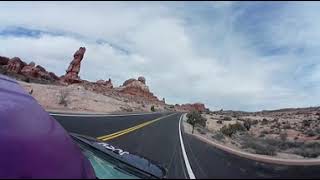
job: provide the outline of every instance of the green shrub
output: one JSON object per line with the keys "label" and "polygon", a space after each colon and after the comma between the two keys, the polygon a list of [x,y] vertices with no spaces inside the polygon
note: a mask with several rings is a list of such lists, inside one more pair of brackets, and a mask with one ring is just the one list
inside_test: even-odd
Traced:
{"label": "green shrub", "polygon": [[206,133],[203,129],[199,128],[197,128],[197,130],[200,134],[205,135]]}
{"label": "green shrub", "polygon": [[155,108],[153,104],[151,107],[151,111],[154,112],[155,112]]}
{"label": "green shrub", "polygon": [[265,118],[264,117],[261,124],[264,125],[268,124],[268,120]]}
{"label": "green shrub", "polygon": [[249,148],[254,150],[256,154],[269,155],[273,156],[276,155],[276,148],[274,146],[264,143],[263,139],[259,139],[251,137],[246,136],[244,141],[242,145],[242,148]]}
{"label": "green shrub", "polygon": [[69,95],[69,91],[65,89],[61,90],[60,89],[59,104],[66,106],[64,107],[68,106],[68,103],[67,98]]}
{"label": "green shrub", "polygon": [[227,121],[231,121],[233,119],[231,117],[225,116],[224,116],[222,120]]}
{"label": "green shrub", "polygon": [[304,157],[311,158],[317,158],[320,154],[320,149],[303,148],[298,148],[300,149],[297,149],[293,152],[296,154],[300,155]]}
{"label": "green shrub", "polygon": [[302,123],[303,126],[306,127],[310,127],[311,123],[311,120],[303,120]]}
{"label": "green shrub", "polygon": [[227,136],[231,137],[234,134],[239,131],[244,131],[247,129],[240,123],[238,122],[234,124],[225,125],[220,129],[221,133],[222,133]]}
{"label": "green shrub", "polygon": [[280,133],[280,138],[282,141],[286,141],[288,136],[288,135],[285,131],[284,133]]}
{"label": "green shrub", "polygon": [[193,128],[192,130],[192,134],[194,131],[194,127],[197,125],[199,125],[203,127],[206,127],[206,122],[207,120],[201,116],[200,112],[199,112],[195,110],[191,111],[191,112],[187,114],[187,123],[191,124]]}
{"label": "green shrub", "polygon": [[219,132],[215,133],[213,136],[212,134],[212,138],[217,140],[220,141],[221,141],[226,138],[224,136],[221,132]]}
{"label": "green shrub", "polygon": [[244,123],[243,124],[245,128],[249,131],[252,125],[256,124],[257,122],[258,121],[253,121],[249,119],[244,120]]}

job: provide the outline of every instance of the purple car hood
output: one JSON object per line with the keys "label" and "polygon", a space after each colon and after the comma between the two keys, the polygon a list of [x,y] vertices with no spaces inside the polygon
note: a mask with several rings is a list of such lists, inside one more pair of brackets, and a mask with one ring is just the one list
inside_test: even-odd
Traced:
{"label": "purple car hood", "polygon": [[54,119],[39,105],[35,99],[31,96],[18,84],[13,80],[0,74],[0,178],[96,178],[93,169],[90,163],[82,154],[78,146],[74,144],[71,138],[58,122]]}

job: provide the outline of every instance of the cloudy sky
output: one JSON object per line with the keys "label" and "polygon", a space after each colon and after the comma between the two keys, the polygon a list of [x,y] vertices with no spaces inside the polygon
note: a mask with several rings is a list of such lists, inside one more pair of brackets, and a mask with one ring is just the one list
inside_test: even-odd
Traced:
{"label": "cloudy sky", "polygon": [[168,103],[204,102],[211,110],[224,109],[243,110],[250,111],[291,107],[320,106],[320,3],[316,2],[154,2],[0,2],[0,55],[10,57],[17,56],[28,62],[34,61],[59,75],[63,75],[75,52],[81,45],[87,48],[80,74],[80,78],[93,81],[111,78],[116,87],[129,78],[136,78],[141,75],[146,77],[147,83],[151,91],[160,98],[165,97]]}

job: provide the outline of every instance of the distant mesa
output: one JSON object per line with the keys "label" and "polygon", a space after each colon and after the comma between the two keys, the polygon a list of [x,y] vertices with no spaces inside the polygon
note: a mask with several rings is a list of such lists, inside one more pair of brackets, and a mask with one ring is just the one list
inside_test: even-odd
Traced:
{"label": "distant mesa", "polygon": [[177,104],[175,105],[175,109],[179,111],[189,111],[196,110],[202,112],[208,111],[207,110],[207,109],[203,103],[197,103],[191,104],[187,103],[189,104],[183,104],[181,105]]}

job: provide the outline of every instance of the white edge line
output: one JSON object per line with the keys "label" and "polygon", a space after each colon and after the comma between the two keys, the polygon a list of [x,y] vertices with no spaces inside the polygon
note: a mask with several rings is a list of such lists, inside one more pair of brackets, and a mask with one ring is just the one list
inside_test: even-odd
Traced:
{"label": "white edge line", "polygon": [[185,164],[186,168],[187,168],[188,174],[190,179],[196,179],[196,178],[193,172],[190,164],[185,150],[185,146],[184,145],[182,136],[181,131],[181,124],[182,118],[184,115],[183,113],[180,117],[179,124],[179,134],[181,147],[182,151]]}
{"label": "white edge line", "polygon": [[49,115],[58,116],[64,116],[79,117],[109,117],[120,116],[118,117],[123,116],[134,116],[143,115],[154,114],[158,114],[156,113],[151,113],[135,114],[63,114],[49,113]]}

